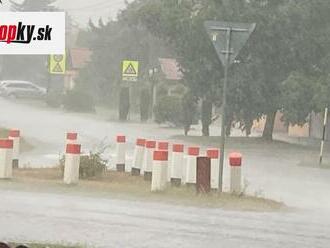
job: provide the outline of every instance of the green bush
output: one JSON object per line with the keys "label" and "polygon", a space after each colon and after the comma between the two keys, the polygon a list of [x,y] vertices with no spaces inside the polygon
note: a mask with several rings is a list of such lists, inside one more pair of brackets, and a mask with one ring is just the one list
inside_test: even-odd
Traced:
{"label": "green bush", "polygon": [[160,98],[154,109],[155,119],[156,123],[162,123],[169,122],[175,125],[176,126],[182,126],[183,122],[183,118],[182,101],[181,97],[175,96],[165,96],[161,98]]}
{"label": "green bush", "polygon": [[60,107],[62,104],[63,98],[63,94],[61,92],[57,91],[49,91],[49,92],[46,97],[46,104],[51,107],[56,108]]}
{"label": "green bush", "polygon": [[64,96],[63,101],[63,105],[66,110],[78,112],[95,112],[95,104],[92,96],[89,94],[85,92],[77,90],[69,90]]}
{"label": "green bush", "polygon": [[130,107],[130,95],[129,88],[125,87],[126,88],[121,88],[120,92],[119,101],[119,120],[122,121],[127,121]]}
{"label": "green bush", "polygon": [[[90,154],[86,155],[82,155],[80,159],[79,175],[80,179],[84,179],[99,178],[103,176],[106,170],[106,165],[107,161],[101,159],[100,153],[94,153],[90,152]],[[65,156],[63,156],[60,160],[60,167],[63,175],[64,171],[65,161]]]}
{"label": "green bush", "polygon": [[148,88],[144,88],[141,90],[140,99],[140,117],[142,122],[147,121],[149,117],[149,111],[150,107],[151,99],[150,89]]}

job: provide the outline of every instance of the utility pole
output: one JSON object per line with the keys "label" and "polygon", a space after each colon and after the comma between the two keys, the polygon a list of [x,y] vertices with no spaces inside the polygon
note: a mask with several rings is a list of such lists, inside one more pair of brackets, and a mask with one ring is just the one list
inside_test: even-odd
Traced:
{"label": "utility pole", "polygon": [[[224,68],[224,82],[222,96],[222,107],[221,130],[220,150],[221,152],[219,168],[219,191],[222,192],[223,180],[223,173],[225,153],[226,127],[226,114],[227,96],[228,74],[230,65],[234,63],[237,56],[240,50],[244,45],[255,28],[256,24],[238,23],[234,23],[211,21],[205,22],[205,26],[210,36],[217,53],[220,60],[223,64]],[[233,41],[235,41],[234,45],[232,46]]]}
{"label": "utility pole", "polygon": [[325,108],[324,117],[323,127],[322,138],[320,152],[319,161],[319,165],[322,165],[323,156],[324,144],[326,136],[327,121],[328,117],[328,109],[327,107]]}
{"label": "utility pole", "polygon": [[151,107],[151,119],[154,120],[154,109],[156,105],[157,101],[157,89],[156,74],[158,73],[158,69],[157,68],[153,68],[149,70],[149,74],[151,81],[151,96],[152,100]]}

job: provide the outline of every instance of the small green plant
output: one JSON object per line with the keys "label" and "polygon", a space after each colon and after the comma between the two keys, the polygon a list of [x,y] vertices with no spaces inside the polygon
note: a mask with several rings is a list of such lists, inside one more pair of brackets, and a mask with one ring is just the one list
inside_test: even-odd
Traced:
{"label": "small green plant", "polygon": [[[105,174],[107,161],[102,159],[100,153],[95,153],[91,152],[87,155],[82,155],[80,159],[79,174],[79,178],[82,179],[100,178],[101,177]],[[65,156],[61,156],[59,163],[63,175],[64,171],[65,161]]]}
{"label": "small green plant", "polygon": [[173,124],[176,126],[182,126],[183,122],[183,118],[182,101],[181,97],[175,96],[165,96],[160,99],[155,107],[154,111],[155,115],[155,119],[157,123],[164,123],[168,122]]}

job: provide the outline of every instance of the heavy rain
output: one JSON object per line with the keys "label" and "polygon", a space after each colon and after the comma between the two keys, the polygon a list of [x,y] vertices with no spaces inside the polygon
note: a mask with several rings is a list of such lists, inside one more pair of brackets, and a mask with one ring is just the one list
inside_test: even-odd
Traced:
{"label": "heavy rain", "polygon": [[283,247],[330,248],[330,80],[330,1],[324,0],[91,0],[1,0],[0,5],[0,248],[47,248],[173,247],[196,248],[203,247],[268,248]]}

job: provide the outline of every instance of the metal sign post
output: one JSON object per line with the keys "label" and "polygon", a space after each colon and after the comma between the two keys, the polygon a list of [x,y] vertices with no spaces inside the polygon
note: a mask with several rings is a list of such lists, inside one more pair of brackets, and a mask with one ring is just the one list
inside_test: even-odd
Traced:
{"label": "metal sign post", "polygon": [[324,119],[323,125],[323,129],[321,145],[320,151],[319,164],[322,165],[323,156],[324,144],[326,136],[326,131],[328,115],[328,108],[325,108]]}
{"label": "metal sign post", "polygon": [[221,150],[219,174],[219,191],[222,192],[223,178],[223,172],[225,152],[226,114],[227,94],[228,76],[228,72],[230,65],[234,63],[235,59],[238,55],[240,50],[244,45],[247,41],[251,34],[254,30],[257,24],[238,23],[234,23],[211,21],[206,21],[205,26],[211,38],[213,44],[215,48],[220,60],[224,66],[224,81],[223,90],[222,107],[221,130],[221,143],[220,148]]}

